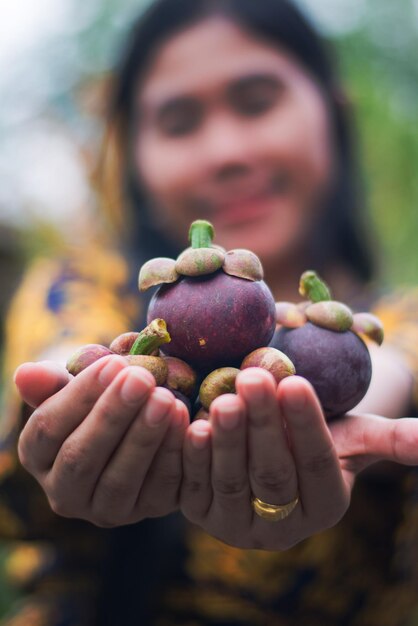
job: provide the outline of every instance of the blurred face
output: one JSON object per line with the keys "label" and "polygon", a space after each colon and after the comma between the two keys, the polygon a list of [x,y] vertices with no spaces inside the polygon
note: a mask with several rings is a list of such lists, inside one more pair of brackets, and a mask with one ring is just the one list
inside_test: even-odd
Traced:
{"label": "blurred face", "polygon": [[333,147],[325,100],[313,79],[288,53],[260,40],[225,18],[214,17],[206,19],[174,36],[161,47],[137,93],[136,106],[138,117],[135,134],[134,155],[138,175],[151,201],[156,222],[174,240],[185,244],[190,221],[205,217],[215,225],[216,242],[230,249],[237,247],[253,249],[267,265],[302,252],[332,178]]}

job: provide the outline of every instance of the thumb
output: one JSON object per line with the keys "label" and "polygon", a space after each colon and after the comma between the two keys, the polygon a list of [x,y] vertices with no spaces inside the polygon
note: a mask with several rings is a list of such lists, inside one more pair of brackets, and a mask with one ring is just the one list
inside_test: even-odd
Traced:
{"label": "thumb", "polygon": [[41,403],[64,387],[73,377],[69,373],[64,366],[52,361],[41,361],[39,362],[30,362],[24,363],[17,368],[14,375],[14,381],[24,402],[34,408],[38,407]]}
{"label": "thumb", "polygon": [[411,417],[393,419],[371,414],[349,415],[334,424],[330,424],[332,435],[337,442],[337,448],[340,456],[349,462],[360,464],[360,470],[378,461],[384,460],[398,463],[404,465],[418,465],[418,419]]}

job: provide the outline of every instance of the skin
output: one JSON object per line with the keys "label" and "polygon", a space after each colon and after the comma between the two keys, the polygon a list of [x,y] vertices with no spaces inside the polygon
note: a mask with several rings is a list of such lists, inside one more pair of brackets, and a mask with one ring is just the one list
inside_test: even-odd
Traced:
{"label": "skin", "polygon": [[293,290],[305,265],[303,252],[334,174],[334,141],[330,127],[327,104],[317,84],[289,54],[245,32],[233,23],[221,17],[212,17],[175,36],[163,45],[143,81],[138,87],[136,100],[137,120],[133,151],[138,174],[152,204],[157,225],[170,237],[185,244],[190,223],[197,218],[209,219],[215,227],[216,242],[228,249],[249,247],[261,258],[270,287],[275,290],[278,263],[288,278]]}
{"label": "skin", "polygon": [[[151,375],[140,367],[130,367],[122,356],[105,357],[72,379],[63,367],[51,362],[22,364],[16,373],[16,384],[23,400],[35,409],[21,433],[18,450],[22,464],[41,484],[55,512],[68,517],[79,517],[105,527],[127,524],[180,509],[187,518],[224,541],[238,547],[284,550],[311,535],[337,523],[347,509],[356,475],[366,467],[382,459],[404,464],[418,464],[418,421],[409,419],[388,419],[404,415],[411,397],[411,375],[397,354],[383,348],[372,350],[374,372],[371,388],[358,410],[327,426],[313,388],[300,377],[287,378],[277,387],[269,373],[253,367],[238,374],[236,395],[221,396],[212,404],[209,419],[189,423],[184,407],[167,390],[156,388]],[[181,242],[192,219],[206,216],[214,222],[218,242],[228,248],[249,247],[262,257],[273,292],[295,300],[307,237],[334,174],[334,151],[324,98],[314,81],[287,53],[257,39],[223,18],[210,18],[173,37],[162,46],[137,94],[138,121],[133,150],[138,172],[155,208],[156,220]],[[282,504],[291,501],[299,493],[300,502],[288,518],[276,524],[255,516],[250,503],[252,494],[270,503]],[[248,115],[247,104],[261,98],[262,110]],[[197,112],[197,124],[178,135],[179,123],[187,125]],[[282,178],[280,190],[271,182]],[[130,399],[121,392],[129,385]],[[243,209],[238,220],[237,204]],[[281,272],[271,270],[280,263]]]}
{"label": "skin", "polygon": [[[41,484],[54,511],[62,516],[86,519],[99,526],[110,527],[134,523],[146,517],[165,515],[180,508],[185,516],[211,534],[236,547],[275,550],[288,549],[305,538],[337,523],[347,509],[356,475],[371,464],[383,459],[409,465],[418,464],[418,422],[413,417],[395,420],[356,412],[327,426],[313,389],[306,380],[296,376],[285,379],[277,387],[270,373],[258,368],[248,368],[237,377],[237,395],[227,394],[212,402],[209,421],[199,420],[189,425],[185,409],[167,390],[155,387],[151,376],[144,368],[128,366],[123,357],[109,356],[95,363],[75,378],[54,362],[26,363],[16,371],[16,384],[24,400],[35,409],[21,434],[18,449],[22,464]],[[251,493],[264,500],[276,504],[289,502],[299,492],[300,502],[289,517],[275,525],[254,515],[250,503]],[[128,380],[131,390],[130,400],[124,399],[120,390]],[[291,443],[290,449],[285,433],[284,423]]]}
{"label": "skin", "polygon": [[[146,517],[168,514],[178,507],[178,486],[181,479],[181,457],[184,434],[189,421],[186,409],[167,389],[156,387],[154,377],[142,367],[130,366],[124,357],[110,356],[97,361],[74,378],[61,366],[54,362],[26,363],[16,371],[16,384],[26,402],[35,408],[20,436],[18,449],[21,462],[43,487],[53,510],[60,515],[86,519],[100,526],[107,527],[134,522]],[[152,497],[164,490],[164,499]]]}

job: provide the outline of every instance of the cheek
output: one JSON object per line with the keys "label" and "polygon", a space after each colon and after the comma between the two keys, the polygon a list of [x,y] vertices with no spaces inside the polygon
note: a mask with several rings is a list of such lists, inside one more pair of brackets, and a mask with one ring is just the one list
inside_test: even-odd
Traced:
{"label": "cheek", "polygon": [[174,148],[169,142],[161,141],[154,137],[144,136],[137,143],[135,149],[135,161],[137,174],[148,195],[153,198],[155,203],[163,205],[175,203],[182,196],[184,189],[191,185],[193,180],[193,174],[189,150]]}
{"label": "cheek", "polygon": [[271,222],[251,234],[252,245],[264,259],[267,264],[271,258],[284,258],[298,250],[303,250],[322,211],[334,177],[334,145],[327,110],[321,99],[305,99],[292,102],[261,130],[263,137],[264,155],[269,168],[272,172],[284,170],[291,180],[289,191],[277,201],[277,210],[273,212]]}
{"label": "cheek", "polygon": [[323,102],[313,102],[310,108],[305,112],[306,116],[305,130],[303,139],[306,163],[306,167],[312,187],[313,192],[320,197],[324,195],[328,189],[334,176],[334,142],[330,126],[329,115]]}
{"label": "cheek", "polygon": [[152,218],[156,226],[170,239],[177,244],[187,246],[187,236],[192,218],[189,213],[185,200],[190,192],[196,185],[196,173],[193,160],[193,151],[189,145],[178,145],[178,143],[163,141],[151,136],[144,135],[136,144],[134,157],[138,177],[152,208]]}
{"label": "cheek", "polygon": [[334,152],[333,142],[329,119],[329,114],[323,99],[318,94],[314,93],[299,102],[299,106],[294,108],[294,127],[297,134],[295,141],[303,167],[301,168],[306,178],[304,187],[307,193],[317,198],[321,198],[326,194],[334,174],[333,170]]}
{"label": "cheek", "polygon": [[276,113],[274,119],[264,127],[263,132],[264,145],[271,161],[278,167],[282,167],[288,169],[294,183],[294,189],[296,194],[304,197],[308,204],[316,198],[321,198],[327,191],[334,175],[333,164],[334,149],[332,135],[329,124],[329,116],[325,104],[319,94],[314,93],[310,94],[296,94],[287,102],[285,107]]}

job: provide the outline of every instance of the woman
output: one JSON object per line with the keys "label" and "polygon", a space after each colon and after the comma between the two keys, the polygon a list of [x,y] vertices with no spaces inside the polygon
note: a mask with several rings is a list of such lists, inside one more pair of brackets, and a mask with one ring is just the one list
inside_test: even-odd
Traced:
{"label": "woman", "polygon": [[[410,360],[399,324],[394,339],[379,351],[372,349],[374,377],[369,393],[354,413],[327,427],[314,392],[305,380],[296,377],[283,381],[277,390],[269,374],[253,368],[238,375],[236,395],[224,395],[213,404],[210,421],[189,423],[183,406],[141,369],[129,367],[122,357],[105,357],[71,381],[64,368],[50,361],[24,364],[15,373],[20,396],[35,409],[19,436],[20,463],[39,481],[54,511],[62,516],[80,518],[103,528],[54,518],[53,527],[65,529],[65,542],[56,537],[51,559],[42,562],[48,575],[96,568],[89,587],[68,586],[51,602],[51,586],[39,583],[45,602],[35,604],[47,623],[65,623],[130,624],[214,623],[229,624],[402,624],[416,602],[396,568],[402,505],[399,487],[415,475],[399,466],[369,474],[358,486],[349,509],[351,494],[358,472],[381,459],[417,465],[418,424],[409,419],[389,420],[408,414],[412,404],[414,359]],[[124,216],[123,249],[135,271],[142,256],[174,256],[183,245],[190,220],[203,216],[213,221],[221,246],[250,248],[262,258],[267,281],[277,299],[296,300],[299,273],[313,264],[329,282],[337,298],[372,306],[377,296],[368,286],[374,273],[355,188],[355,170],[344,106],[329,61],[315,34],[291,4],[276,0],[256,4],[251,0],[161,0],[153,4],[136,29],[115,83],[104,171],[115,174],[115,144],[120,168],[120,187],[131,202],[131,213]],[[95,255],[96,268],[80,269],[81,261],[69,263],[45,288],[56,329],[42,355],[58,360],[57,343],[64,352],[76,343],[108,340],[139,322],[125,313],[118,298],[128,280],[113,258],[103,269]],[[277,522],[262,520],[251,506],[253,495],[284,510],[284,519]],[[91,319],[96,288],[111,318],[97,317],[87,340],[84,319]],[[45,512],[33,516],[42,537],[47,535]],[[359,507],[373,498],[376,504],[359,513]],[[24,309],[24,295],[11,313]],[[80,603],[67,607],[77,591]],[[367,540],[355,535],[359,526]]]}

